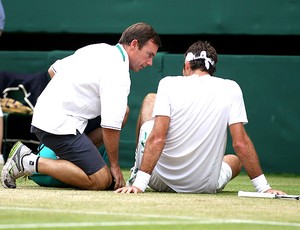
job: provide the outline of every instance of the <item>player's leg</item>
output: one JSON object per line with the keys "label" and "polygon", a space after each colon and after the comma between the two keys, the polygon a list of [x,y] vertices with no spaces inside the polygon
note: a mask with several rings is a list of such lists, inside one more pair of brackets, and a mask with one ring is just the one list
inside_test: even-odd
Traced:
{"label": "player's leg", "polygon": [[152,117],[152,113],[153,111],[156,94],[148,94],[144,99],[141,107],[137,123],[137,129],[136,127],[137,137],[136,143],[135,158],[135,163],[133,167],[131,169],[131,175],[126,184],[128,185],[132,185],[136,177],[137,171],[139,170],[141,163],[146,141],[150,134],[153,127],[154,121]]}
{"label": "player's leg", "polygon": [[236,155],[232,154],[228,154],[224,156],[223,161],[227,163],[230,167],[232,171],[232,174],[231,179],[235,178],[240,172],[242,168],[242,165],[239,159]]}
{"label": "player's leg", "polygon": [[223,190],[230,180],[231,180],[237,176],[240,172],[242,168],[242,165],[239,159],[236,155],[230,154],[224,156],[221,169],[220,174],[218,181],[218,185],[217,190],[218,192]]}
{"label": "player's leg", "polygon": [[136,145],[138,142],[138,140],[141,126],[147,121],[151,120],[153,119],[152,115],[154,107],[155,99],[156,99],[156,95],[157,94],[151,93],[147,95],[146,96],[143,101],[142,104],[139,114],[136,127]]}

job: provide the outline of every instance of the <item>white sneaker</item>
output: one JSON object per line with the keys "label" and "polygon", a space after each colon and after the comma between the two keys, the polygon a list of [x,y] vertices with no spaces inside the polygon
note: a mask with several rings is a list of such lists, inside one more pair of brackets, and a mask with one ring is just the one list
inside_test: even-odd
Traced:
{"label": "white sneaker", "polygon": [[32,151],[21,142],[19,141],[13,146],[11,150],[8,158],[7,161],[2,170],[1,177],[1,182],[3,187],[6,188],[16,188],[16,179],[17,179],[25,175],[27,176],[31,176],[33,172],[28,171],[24,171],[24,168],[22,162],[23,157],[29,155]]}

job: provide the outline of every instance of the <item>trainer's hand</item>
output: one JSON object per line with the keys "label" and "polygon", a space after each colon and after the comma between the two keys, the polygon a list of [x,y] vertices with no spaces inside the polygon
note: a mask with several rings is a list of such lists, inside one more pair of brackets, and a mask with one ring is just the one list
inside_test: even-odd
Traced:
{"label": "trainer's hand", "polygon": [[133,186],[128,186],[120,188],[116,190],[115,189],[115,193],[133,193],[137,194],[138,193],[142,193],[143,191],[137,187]]}
{"label": "trainer's hand", "polygon": [[114,191],[115,190],[119,188],[122,188],[126,184],[121,170],[119,166],[117,165],[113,166],[111,166],[110,170],[113,177],[115,181]]}
{"label": "trainer's hand", "polygon": [[267,193],[278,195],[286,195],[286,193],[279,190],[270,189],[264,192]]}

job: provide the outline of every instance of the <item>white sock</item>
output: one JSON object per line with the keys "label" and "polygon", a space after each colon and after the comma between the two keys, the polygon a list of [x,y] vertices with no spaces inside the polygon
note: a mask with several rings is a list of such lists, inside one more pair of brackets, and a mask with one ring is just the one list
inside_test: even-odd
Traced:
{"label": "white sock", "polygon": [[25,155],[22,160],[22,162],[24,170],[25,175],[29,176],[33,174],[31,173],[36,173],[38,172],[37,168],[38,162],[39,157],[35,154],[33,153],[28,154],[30,155]]}
{"label": "white sock", "polygon": [[149,120],[151,121],[147,121],[141,126],[140,130],[138,144],[135,153],[135,166],[136,168],[140,168],[141,163],[143,156],[144,151],[146,142],[153,128],[154,122],[154,120]]}

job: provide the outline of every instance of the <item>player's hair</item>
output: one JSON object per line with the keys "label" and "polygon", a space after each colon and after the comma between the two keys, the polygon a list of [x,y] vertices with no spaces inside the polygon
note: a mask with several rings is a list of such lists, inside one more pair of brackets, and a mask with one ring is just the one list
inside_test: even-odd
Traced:
{"label": "player's hair", "polygon": [[120,44],[130,45],[130,44],[134,39],[138,40],[140,50],[150,39],[151,41],[159,47],[163,46],[162,45],[160,38],[156,31],[149,25],[143,22],[139,22],[139,23],[134,24],[129,27],[123,32],[119,41]]}
{"label": "player's hair", "polygon": [[206,51],[206,53],[207,57],[211,59],[214,63],[213,65],[209,64],[209,68],[207,69],[205,66],[205,60],[203,59],[198,59],[190,61],[190,66],[192,70],[199,69],[203,70],[201,71],[206,71],[211,75],[213,75],[215,73],[216,69],[216,64],[218,59],[217,57],[217,53],[213,46],[208,42],[206,41],[197,41],[189,47],[184,56],[186,57],[189,52],[193,53],[193,55],[198,56],[200,56],[200,54],[202,51]]}

